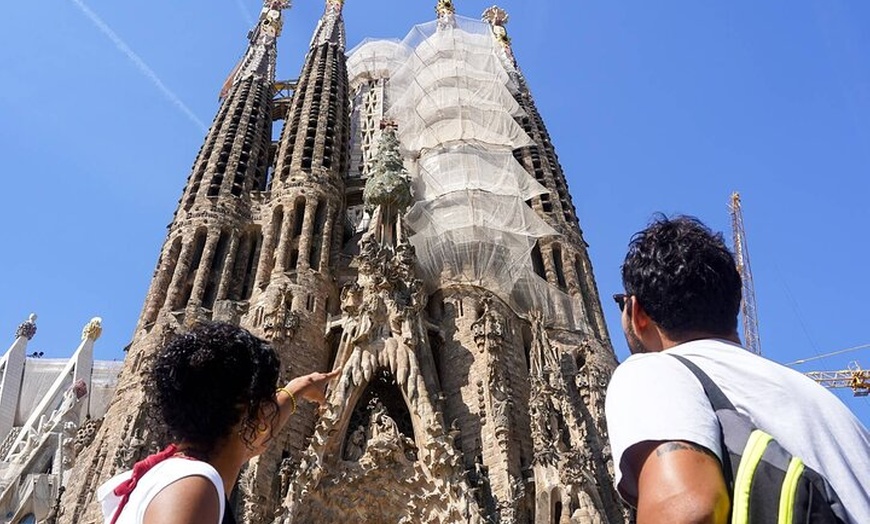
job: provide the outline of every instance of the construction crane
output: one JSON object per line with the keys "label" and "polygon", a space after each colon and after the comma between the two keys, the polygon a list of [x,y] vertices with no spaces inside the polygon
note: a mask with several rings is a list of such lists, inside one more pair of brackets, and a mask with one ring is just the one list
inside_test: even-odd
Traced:
{"label": "construction crane", "polygon": [[804,373],[817,382],[828,388],[851,388],[855,397],[866,397],[870,392],[870,370],[861,369],[857,362],[854,361],[849,365],[847,370],[833,371],[816,371]]}
{"label": "construction crane", "polygon": [[[732,193],[729,207],[731,216],[734,248],[737,267],[742,283],[742,307],[744,340],[746,348],[756,354],[761,354],[754,286],[750,264],[743,219],[741,200],[738,192]],[[850,364],[846,370],[830,371],[814,371],[804,373],[809,377],[827,388],[851,388],[856,397],[864,397],[870,395],[870,370],[863,370],[856,361]],[[797,364],[836,354],[870,347],[869,344],[797,361],[787,365]]]}
{"label": "construction crane", "polygon": [[[849,364],[848,369],[833,371],[813,371],[804,373],[809,377],[828,388],[851,388],[855,397],[866,397],[870,392],[870,370],[863,369],[854,361]],[[792,366],[841,354],[861,350],[870,349],[870,344],[863,344],[845,349],[794,361],[785,365]]]}
{"label": "construction crane", "polygon": [[742,207],[739,193],[735,192],[731,194],[730,211],[732,222],[733,241],[737,267],[742,283],[742,300],[741,307],[743,318],[743,331],[745,347],[753,353],[760,355],[761,351],[754,286],[750,264],[743,219]]}

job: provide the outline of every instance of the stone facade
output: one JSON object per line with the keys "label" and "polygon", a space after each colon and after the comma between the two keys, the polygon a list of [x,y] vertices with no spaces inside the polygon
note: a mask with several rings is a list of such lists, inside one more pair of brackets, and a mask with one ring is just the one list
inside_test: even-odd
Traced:
{"label": "stone facade", "polygon": [[[61,497],[59,522],[89,523],[102,521],[93,495],[99,483],[155,450],[162,437],[143,418],[142,377],[156,349],[173,335],[201,321],[222,320],[240,324],[273,344],[283,361],[282,380],[317,370],[342,369],[322,410],[303,405],[270,449],[244,469],[233,501],[236,514],[242,522],[419,522],[590,523],[623,521],[626,516],[613,491],[603,407],[606,383],[615,364],[586,247],[552,143],[511,51],[504,12],[494,7],[484,14],[506,69],[520,87],[514,96],[525,114],[517,119],[534,144],[514,151],[514,157],[547,191],[528,203],[558,234],[541,240],[530,255],[539,277],[570,298],[572,307],[558,313],[581,327],[569,330],[533,311],[519,311],[492,290],[459,281],[430,290],[417,274],[417,257],[402,216],[411,202],[409,177],[402,164],[394,122],[385,121],[385,77],[354,83],[348,78],[342,0],[329,0],[290,98],[280,96],[289,83],[275,84],[275,45],[289,1],[266,1],[246,54],[223,88],[223,102],[195,161],[161,254],[113,401],[100,427],[92,427]],[[441,1],[435,11],[445,25],[454,15],[453,2]],[[285,120],[279,141],[273,144],[270,129],[274,120]]]}

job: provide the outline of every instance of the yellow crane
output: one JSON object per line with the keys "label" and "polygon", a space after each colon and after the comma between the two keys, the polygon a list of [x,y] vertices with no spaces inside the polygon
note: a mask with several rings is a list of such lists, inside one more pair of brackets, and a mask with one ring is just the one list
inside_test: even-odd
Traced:
{"label": "yellow crane", "polygon": [[730,209],[732,224],[734,250],[737,268],[742,280],[742,300],[741,307],[743,318],[743,331],[745,347],[750,351],[756,354],[761,354],[761,347],[756,307],[754,284],[751,270],[744,226],[740,195],[737,191],[731,194]]}
{"label": "yellow crane", "polygon": [[[743,319],[743,331],[745,347],[756,354],[761,354],[760,340],[756,307],[754,284],[751,270],[744,226],[741,200],[738,192],[732,193],[729,207],[732,221],[732,226],[734,249],[737,267],[742,283],[742,299],[741,308]],[[804,373],[817,382],[828,388],[851,388],[855,396],[868,396],[870,392],[870,370],[865,370],[860,367],[857,362],[852,362],[846,370],[828,371],[814,371]],[[856,349],[863,349],[869,345],[849,349],[844,351],[852,351]],[[812,359],[798,361],[792,364],[805,362]]]}
{"label": "yellow crane", "polygon": [[870,395],[870,370],[861,369],[857,362],[853,361],[846,370],[832,371],[816,371],[804,373],[817,382],[828,388],[851,388],[855,397],[864,397]]}

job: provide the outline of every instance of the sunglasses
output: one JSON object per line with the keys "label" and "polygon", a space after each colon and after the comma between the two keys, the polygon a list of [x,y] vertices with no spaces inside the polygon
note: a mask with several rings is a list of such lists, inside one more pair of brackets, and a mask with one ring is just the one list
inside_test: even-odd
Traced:
{"label": "sunglasses", "polygon": [[621,312],[624,311],[630,295],[620,293],[613,295],[613,299],[617,304]]}

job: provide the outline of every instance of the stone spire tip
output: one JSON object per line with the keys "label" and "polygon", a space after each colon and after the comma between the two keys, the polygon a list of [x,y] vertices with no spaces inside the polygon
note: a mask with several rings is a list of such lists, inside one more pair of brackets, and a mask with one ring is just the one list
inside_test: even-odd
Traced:
{"label": "stone spire tip", "polygon": [[455,13],[455,8],[452,0],[439,0],[435,8],[436,13],[439,18],[443,16],[454,15]]}
{"label": "stone spire tip", "polygon": [[482,14],[482,20],[490,23],[491,25],[503,27],[509,22],[509,14],[503,9],[497,5],[493,5],[485,10]]}
{"label": "stone spire tip", "polygon": [[509,48],[511,42],[505,27],[509,20],[509,15],[505,10],[495,5],[482,12],[482,20],[488,22],[492,27],[493,34],[497,41],[502,44],[505,48]]}
{"label": "stone spire tip", "polygon": [[102,324],[101,326],[102,319],[99,317],[93,317],[85,326],[82,331],[82,339],[83,341],[87,340],[96,341],[100,336],[102,332]]}
{"label": "stone spire tip", "polygon": [[37,329],[35,321],[36,321],[37,317],[36,313],[31,313],[26,321],[20,324],[17,328],[15,334],[15,338],[24,337],[28,340],[31,340],[36,333]]}

